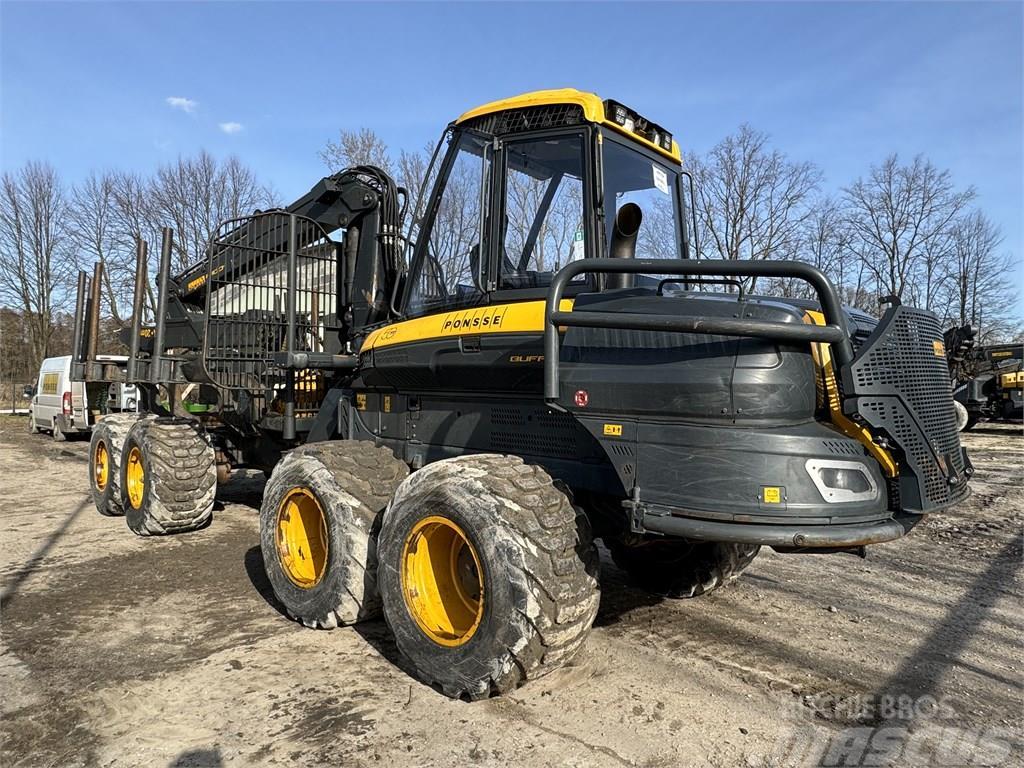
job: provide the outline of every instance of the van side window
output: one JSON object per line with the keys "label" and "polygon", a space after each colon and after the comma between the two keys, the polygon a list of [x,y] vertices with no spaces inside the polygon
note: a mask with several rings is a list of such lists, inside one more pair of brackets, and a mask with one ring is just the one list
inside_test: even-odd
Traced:
{"label": "van side window", "polygon": [[58,393],[59,377],[59,373],[45,373],[43,379],[41,393],[50,395]]}

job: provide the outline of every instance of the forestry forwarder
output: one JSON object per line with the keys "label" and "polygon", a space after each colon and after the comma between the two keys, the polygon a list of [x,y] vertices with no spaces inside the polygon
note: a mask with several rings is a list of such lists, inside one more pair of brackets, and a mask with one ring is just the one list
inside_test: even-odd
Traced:
{"label": "forestry forwarder", "polygon": [[[195,529],[209,521],[217,482],[227,482],[231,467],[259,467],[269,474],[261,509],[261,545],[269,580],[288,613],[310,627],[332,628],[383,613],[401,650],[423,678],[451,696],[478,697],[501,693],[564,664],[582,644],[598,609],[596,537],[602,538],[620,567],[642,586],[669,597],[698,596],[737,577],[764,544],[786,553],[855,553],[907,533],[922,517],[965,499],[972,467],[959,443],[939,322],[930,312],[891,304],[880,321],[842,307],[831,281],[809,264],[781,261],[693,260],[679,146],[665,130],[617,102],[565,88],[528,94],[472,109],[447,126],[416,202],[377,168],[358,167],[324,179],[293,206],[227,222],[210,244],[206,261],[171,280],[171,232],[163,233],[155,328],[132,327],[126,370],[96,361],[100,272],[80,275],[75,347],[78,375],[88,382],[127,378],[143,390],[147,414],[103,418],[93,436],[90,470],[96,504],[103,514],[126,514],[129,527],[141,536]],[[817,302],[754,297],[744,290],[756,278],[795,278],[811,285]],[[140,244],[135,306],[142,305],[145,247]]]}

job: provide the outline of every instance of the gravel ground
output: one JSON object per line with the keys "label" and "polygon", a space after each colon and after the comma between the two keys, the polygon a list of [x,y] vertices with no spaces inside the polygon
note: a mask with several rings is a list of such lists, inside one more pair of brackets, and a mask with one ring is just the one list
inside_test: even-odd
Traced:
{"label": "gravel ground", "polygon": [[549,766],[1018,765],[1022,764],[1022,550],[1024,443],[1020,428],[985,425],[964,438],[977,469],[972,499],[953,511],[926,520],[905,540],[872,548],[864,561],[848,555],[796,556],[763,552],[736,585],[693,601],[664,601],[639,592],[603,557],[601,611],[585,649],[572,665],[507,697],[470,704],[448,700],[408,675],[382,622],[328,632],[306,630],[281,615],[267,583],[260,556],[257,515],[263,476],[243,475],[222,489],[213,525],[193,534],[145,540],[131,535],[121,520],[100,517],[89,502],[85,442],[53,443],[46,435],[28,436],[23,417],[0,416],[0,488],[2,607],[0,746],[3,766],[500,765]]}

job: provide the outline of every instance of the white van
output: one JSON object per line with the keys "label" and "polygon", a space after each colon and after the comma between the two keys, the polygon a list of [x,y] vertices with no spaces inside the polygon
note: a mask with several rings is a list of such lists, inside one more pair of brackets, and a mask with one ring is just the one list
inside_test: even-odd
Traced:
{"label": "white van", "polygon": [[29,413],[30,431],[51,430],[55,440],[62,441],[67,435],[88,432],[90,427],[86,405],[84,382],[72,382],[70,378],[71,355],[44,359],[42,363],[37,383],[36,394],[32,399]]}
{"label": "white van", "polygon": [[[96,411],[112,412],[126,410],[137,410],[139,397],[135,386],[115,383],[109,386],[106,403],[93,402],[91,410],[87,402],[85,382],[70,380],[71,355],[44,359],[41,366],[36,387],[36,393],[31,402],[29,416],[29,430],[34,433],[44,430],[51,432],[55,440],[60,441],[71,435],[88,433],[92,426]],[[124,356],[101,355],[96,358],[102,361],[122,363],[128,359]],[[103,391],[97,399],[94,391],[93,400],[103,399]]]}

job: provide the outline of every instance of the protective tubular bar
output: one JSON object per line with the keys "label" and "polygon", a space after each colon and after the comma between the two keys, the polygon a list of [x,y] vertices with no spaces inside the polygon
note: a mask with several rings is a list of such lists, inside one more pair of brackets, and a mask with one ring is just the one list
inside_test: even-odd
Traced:
{"label": "protective tubular bar", "polygon": [[126,376],[128,382],[135,383],[137,376],[137,371],[140,343],[141,326],[143,311],[145,280],[147,269],[147,242],[141,238],[137,240],[136,269],[133,290],[133,308],[129,357]]}
{"label": "protective tubular bar", "polygon": [[78,275],[76,305],[74,320],[72,350],[74,363],[82,363],[85,358],[84,346],[85,328],[85,322],[86,298],[89,291],[88,276],[85,271],[79,270]]}
{"label": "protective tubular bar", "polygon": [[[546,298],[544,322],[544,397],[549,403],[559,400],[560,326],[682,332],[763,338],[780,341],[830,343],[836,364],[841,367],[849,365],[853,358],[853,349],[839,297],[832,282],[817,268],[800,262],[777,261],[676,260],[599,258],[570,262],[554,276]],[[814,288],[826,322],[824,326],[745,319],[590,311],[563,312],[558,310],[566,287],[574,278],[583,273],[606,273],[704,275],[739,277],[773,277],[802,279]]]}
{"label": "protective tubular bar", "polygon": [[158,291],[155,318],[156,324],[153,349],[151,357],[150,382],[154,384],[161,383],[163,363],[165,330],[170,276],[170,264],[173,245],[173,230],[165,226],[162,230],[162,239],[158,278]]}

